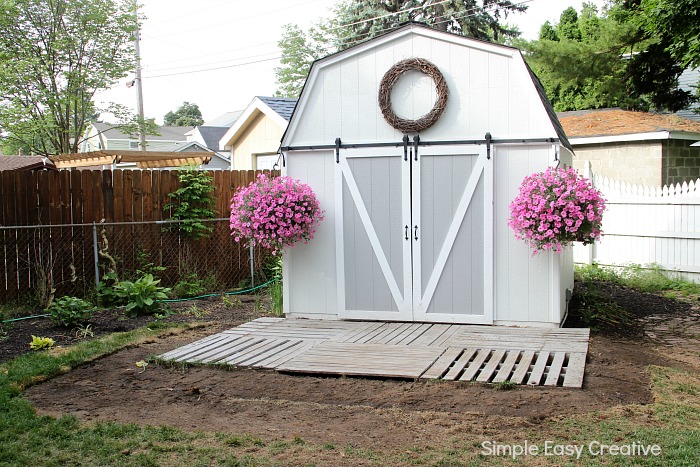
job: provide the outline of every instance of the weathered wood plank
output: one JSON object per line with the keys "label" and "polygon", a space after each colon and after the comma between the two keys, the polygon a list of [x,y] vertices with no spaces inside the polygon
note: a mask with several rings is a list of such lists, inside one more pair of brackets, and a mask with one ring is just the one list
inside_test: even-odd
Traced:
{"label": "weathered wood plank", "polygon": [[458,379],[461,381],[472,381],[480,370],[481,366],[491,353],[491,349],[479,349],[477,355],[469,366],[465,370],[461,377]]}
{"label": "weathered wood plank", "polygon": [[557,352],[554,356],[547,376],[544,383],[544,386],[555,386],[557,385],[566,354],[563,352]]}
{"label": "weathered wood plank", "polygon": [[550,355],[550,351],[543,351],[539,352],[538,356],[533,368],[530,376],[527,382],[528,385],[539,385],[546,367]]}
{"label": "weathered wood plank", "polygon": [[300,345],[296,346],[267,359],[259,362],[252,367],[258,367],[271,368],[275,369],[298,355],[302,354],[317,345],[318,341],[305,341]]}
{"label": "weathered wood plank", "polygon": [[422,379],[439,379],[449,370],[450,366],[454,361],[463,351],[463,349],[456,347],[448,347],[445,351],[420,377]]}
{"label": "weathered wood plank", "polygon": [[430,345],[439,337],[449,330],[451,326],[444,324],[433,324],[419,336],[414,339],[409,345]]}
{"label": "weathered wood plank", "polygon": [[476,380],[479,382],[488,382],[491,377],[498,366],[501,362],[504,356],[506,351],[501,349],[502,350],[495,350],[486,364],[484,368],[478,376]]}
{"label": "weathered wood plank", "polygon": [[507,353],[506,359],[498,372],[491,382],[496,383],[502,382],[507,380],[510,375],[513,368],[520,354],[520,351],[510,350]]}
{"label": "weathered wood plank", "polygon": [[191,350],[186,353],[176,357],[172,360],[183,362],[199,362],[208,357],[219,353],[227,351],[233,347],[233,342],[243,343],[238,339],[250,339],[245,337],[241,338],[234,336],[224,336],[224,338],[219,340],[206,343],[205,345]]}
{"label": "weathered wood plank", "polygon": [[188,362],[198,361],[199,359],[217,351],[237,338],[237,337],[222,335],[220,339],[212,340],[173,357],[171,355],[170,359],[176,361],[190,361]]}
{"label": "weathered wood plank", "polygon": [[204,338],[183,346],[177,348],[160,355],[160,358],[167,360],[184,353],[199,346],[203,345],[213,340],[217,340],[223,338],[222,334],[214,334]]}
{"label": "weathered wood plank", "polygon": [[478,349],[474,348],[467,348],[459,358],[459,359],[455,361],[453,365],[443,378],[443,379],[448,380],[455,380],[462,372],[474,356]]}
{"label": "weathered wood plank", "polygon": [[536,352],[529,350],[524,352],[523,352],[522,356],[516,367],[514,372],[510,379],[513,383],[521,385],[529,369],[531,362]]}
{"label": "weathered wood plank", "polygon": [[584,376],[586,357],[586,353],[570,353],[569,359],[563,384],[564,387],[573,387],[582,388]]}
{"label": "weathered wood plank", "polygon": [[206,355],[200,355],[196,360],[202,363],[218,363],[225,359],[243,352],[250,347],[251,347],[265,340],[252,336],[243,336],[235,340],[230,341],[219,347],[218,351],[210,352]]}

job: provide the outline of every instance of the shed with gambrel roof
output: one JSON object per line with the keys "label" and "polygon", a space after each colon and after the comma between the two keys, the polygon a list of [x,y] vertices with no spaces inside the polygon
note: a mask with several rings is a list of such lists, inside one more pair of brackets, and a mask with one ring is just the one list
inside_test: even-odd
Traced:
{"label": "shed with gambrel roof", "polygon": [[532,254],[528,246],[515,238],[508,225],[509,206],[525,176],[561,164],[571,165],[572,155],[569,144],[543,89],[517,49],[435,30],[413,22],[391,32],[315,62],[283,138],[284,173],[311,185],[326,213],[313,241],[287,251],[284,261],[284,312],[291,317],[486,324],[557,327],[564,319],[573,284],[572,252]]}

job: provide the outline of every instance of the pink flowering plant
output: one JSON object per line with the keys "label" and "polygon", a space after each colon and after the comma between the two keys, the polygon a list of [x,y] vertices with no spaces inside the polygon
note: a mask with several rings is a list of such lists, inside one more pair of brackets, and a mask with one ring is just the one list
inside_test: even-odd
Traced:
{"label": "pink flowering plant", "polygon": [[560,254],[562,247],[568,246],[577,241],[589,244],[600,238],[602,234],[601,227],[603,213],[606,209],[605,202],[600,192],[592,186],[589,180],[581,176],[572,168],[550,168],[544,172],[532,174],[523,180],[517,196],[510,205],[511,214],[509,224],[518,239],[527,241],[533,249],[533,254],[547,250],[553,250]]}
{"label": "pink flowering plant", "polygon": [[236,243],[243,240],[249,244],[260,245],[276,254],[288,247],[292,247],[299,241],[306,243],[313,238],[316,227],[324,217],[315,195],[309,186],[289,177],[270,177],[266,174],[260,174],[255,181],[237,191],[232,199],[230,221],[230,227]]}

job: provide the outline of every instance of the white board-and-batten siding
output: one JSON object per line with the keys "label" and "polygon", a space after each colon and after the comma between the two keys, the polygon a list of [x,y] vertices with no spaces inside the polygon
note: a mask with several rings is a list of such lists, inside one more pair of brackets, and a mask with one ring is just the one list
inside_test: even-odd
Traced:
{"label": "white board-and-batten siding", "polygon": [[[559,325],[565,308],[566,289],[573,289],[572,255],[570,249],[560,255],[552,253],[541,253],[533,256],[529,247],[523,242],[516,239],[507,223],[510,203],[516,196],[519,183],[514,184],[512,180],[520,180],[530,173],[545,169],[553,148],[546,146],[507,145],[494,147],[494,224],[494,324],[524,324],[544,326]],[[287,175],[293,178],[307,181],[314,191],[326,216],[317,229],[314,239],[308,244],[299,244],[288,251],[284,259],[284,299],[285,313],[292,317],[319,317],[330,319],[338,319],[339,305],[336,269],[335,194],[334,151],[296,151],[290,156],[295,161],[287,165]]]}
{"label": "white board-and-batten siding", "polygon": [[[435,64],[446,79],[450,94],[444,113],[432,127],[420,133],[421,141],[483,140],[488,131],[494,139],[559,138],[521,56],[517,50],[436,32],[417,26],[321,60],[314,65],[282,143],[283,147],[331,145],[340,137],[343,144],[400,142],[404,135],[385,122],[378,105],[378,91],[382,77],[390,67],[402,59],[420,57]],[[566,289],[573,289],[573,264],[570,250],[561,255],[544,253],[533,256],[525,243],[516,239],[508,224],[509,206],[525,176],[556,164],[557,155],[565,164],[571,164],[571,154],[556,143],[500,144],[492,146],[493,180],[493,324],[557,327],[564,316]],[[326,214],[311,243],[298,245],[287,252],[284,259],[284,305],[286,316],[337,319],[345,292],[338,287],[337,268],[340,260],[336,245],[337,185],[340,181],[333,150],[294,150],[286,152],[286,175],[310,184]],[[425,78],[416,73],[399,79],[392,92],[393,108],[408,118],[415,118],[430,109],[435,99],[434,85],[421,82]]]}
{"label": "white board-and-batten siding", "polygon": [[[318,71],[310,75],[306,87],[314,91],[301,98],[296,111],[304,117],[291,122],[285,144],[291,146],[332,144],[339,136],[344,144],[399,141],[404,135],[385,122],[378,105],[378,90],[383,76],[389,68],[402,59],[416,57],[424,58],[435,64],[445,77],[449,90],[449,97],[445,111],[435,124],[420,135],[423,140],[443,140],[482,139],[488,131],[495,138],[553,138],[557,137],[518,50],[472,41],[479,48],[421,35],[404,35],[372,48],[357,51],[351,56],[335,61],[333,56],[319,62]],[[414,101],[409,104],[401,104],[406,108],[431,109],[435,94],[401,92],[406,88],[415,87],[415,81],[400,79],[391,97],[408,95]]]}

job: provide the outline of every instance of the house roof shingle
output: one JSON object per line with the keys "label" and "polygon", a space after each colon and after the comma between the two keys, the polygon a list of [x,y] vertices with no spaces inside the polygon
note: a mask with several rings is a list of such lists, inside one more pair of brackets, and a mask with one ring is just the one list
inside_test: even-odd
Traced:
{"label": "house roof shingle", "polygon": [[269,97],[261,96],[257,96],[257,97],[287,121],[289,121],[296,105],[298,99],[286,98]]}
{"label": "house roof shingle", "polygon": [[196,129],[198,129],[207,147],[216,151],[219,150],[219,142],[226,133],[230,127],[216,126],[200,126]]}
{"label": "house roof shingle", "polygon": [[[158,129],[160,135],[147,135],[146,139],[150,141],[186,141],[186,137],[185,134],[193,129],[193,126],[159,126]],[[110,124],[104,123],[96,123],[92,125],[99,131],[102,132],[104,138],[109,139],[137,140],[136,136],[130,136],[122,132],[115,128]]]}
{"label": "house roof shingle", "polygon": [[55,165],[47,158],[42,156],[16,156],[2,155],[0,158],[0,171],[19,170],[29,170],[45,168],[51,169],[55,169]]}
{"label": "house roof shingle", "polygon": [[619,109],[600,109],[591,110],[564,112],[558,114],[559,119],[567,135],[571,138],[576,138],[602,136],[614,136],[630,134],[650,133],[663,131],[700,133],[700,122],[683,118],[672,114],[665,114],[631,111]]}

